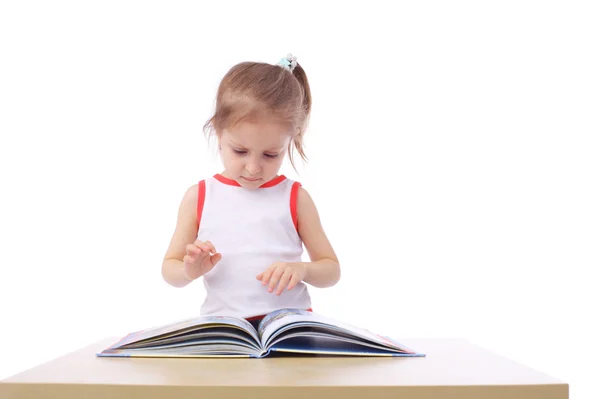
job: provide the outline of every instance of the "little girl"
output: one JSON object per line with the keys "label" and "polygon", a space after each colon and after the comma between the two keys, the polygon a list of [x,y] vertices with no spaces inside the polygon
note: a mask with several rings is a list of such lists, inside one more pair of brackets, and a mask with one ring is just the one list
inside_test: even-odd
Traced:
{"label": "little girl", "polygon": [[[184,195],[180,205],[176,227],[162,265],[162,275],[166,282],[177,287],[183,287],[202,276],[207,295],[201,307],[201,315],[241,317],[256,323],[266,314],[279,308],[294,308],[311,310],[311,300],[306,286],[329,287],[337,283],[340,277],[340,267],[335,253],[322,227],[315,204],[301,184],[278,174],[287,151],[293,166],[292,152],[294,148],[304,160],[303,139],[311,109],[311,94],[306,74],[293,56],[289,55],[275,64],[244,62],[236,65],[225,75],[218,88],[215,113],[205,125],[205,132],[216,136],[225,170],[190,187]],[[303,243],[312,261],[301,262]]]}

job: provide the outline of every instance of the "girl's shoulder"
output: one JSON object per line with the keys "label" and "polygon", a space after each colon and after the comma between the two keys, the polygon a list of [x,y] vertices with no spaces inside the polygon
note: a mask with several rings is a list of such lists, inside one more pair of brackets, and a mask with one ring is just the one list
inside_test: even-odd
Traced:
{"label": "girl's shoulder", "polygon": [[199,182],[192,185],[187,188],[184,194],[183,199],[184,202],[196,202],[198,198],[198,194],[200,186],[200,185],[204,184],[204,181],[199,181]]}
{"label": "girl's shoulder", "polygon": [[198,213],[199,199],[202,199],[204,196],[204,189],[205,181],[201,179],[199,182],[192,185],[187,188],[182,198],[180,207],[181,211],[191,217],[196,218]]}

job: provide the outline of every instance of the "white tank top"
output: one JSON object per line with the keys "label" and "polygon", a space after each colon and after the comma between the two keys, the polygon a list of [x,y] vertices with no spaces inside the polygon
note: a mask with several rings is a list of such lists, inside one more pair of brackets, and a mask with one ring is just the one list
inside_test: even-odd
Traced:
{"label": "white tank top", "polygon": [[311,301],[305,282],[300,282],[291,290],[285,289],[278,297],[274,292],[269,294],[267,286],[263,286],[255,277],[276,262],[300,262],[303,250],[302,243],[297,230],[297,215],[296,208],[298,189],[301,184],[283,176],[279,176],[254,190],[244,189],[236,181],[218,174],[198,183],[198,218],[199,228],[197,238],[203,241],[211,241],[222,258],[212,270],[203,276],[206,298],[201,307],[201,315],[221,315],[248,318],[264,315],[277,309],[286,308],[310,309]]}

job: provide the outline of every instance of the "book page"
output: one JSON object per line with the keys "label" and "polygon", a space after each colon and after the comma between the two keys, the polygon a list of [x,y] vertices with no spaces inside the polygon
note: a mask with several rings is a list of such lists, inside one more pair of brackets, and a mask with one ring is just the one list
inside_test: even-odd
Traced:
{"label": "book page", "polygon": [[169,324],[150,328],[142,330],[129,334],[113,345],[109,348],[116,348],[136,342],[147,340],[154,340],[160,338],[166,338],[174,335],[192,331],[202,328],[202,329],[214,327],[227,327],[239,329],[247,333],[258,343],[260,342],[257,332],[251,324],[245,320],[227,316],[202,316],[200,317],[190,318],[182,320]]}
{"label": "book page", "polygon": [[263,343],[267,341],[268,337],[272,332],[286,323],[280,323],[281,319],[287,316],[294,315],[301,316],[310,314],[310,312],[304,310],[296,309],[281,309],[276,311],[275,311],[268,314],[262,319],[258,327],[258,334],[261,339]]}
{"label": "book page", "polygon": [[421,354],[413,353],[409,353],[392,349],[383,349],[374,345],[356,344],[350,340],[344,339],[333,338],[329,335],[312,335],[284,337],[282,342],[276,343],[270,348],[269,352],[298,353],[304,354],[327,355],[367,356],[383,356],[387,357],[396,356],[422,356]]}
{"label": "book page", "polygon": [[312,327],[327,328],[332,336],[338,334],[357,337],[380,345],[389,348],[406,352],[414,352],[394,341],[365,329],[309,311],[294,309],[283,309],[266,315],[259,326],[259,334],[261,337],[261,344],[266,348],[275,337],[283,332],[299,327]]}
{"label": "book page", "polygon": [[244,331],[236,328],[226,327],[218,327],[207,325],[209,326],[200,326],[190,331],[183,333],[174,333],[161,336],[161,338],[153,338],[146,340],[134,342],[120,347],[129,349],[144,348],[159,348],[171,345],[187,346],[192,345],[197,346],[210,341],[217,341],[221,339],[227,340],[231,339],[241,345],[245,345],[251,347],[256,350],[261,350],[259,343]]}

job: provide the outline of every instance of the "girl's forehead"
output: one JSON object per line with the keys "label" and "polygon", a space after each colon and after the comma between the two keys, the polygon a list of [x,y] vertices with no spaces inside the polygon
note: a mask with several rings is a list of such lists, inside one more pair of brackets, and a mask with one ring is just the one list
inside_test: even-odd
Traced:
{"label": "girl's forehead", "polygon": [[256,121],[242,121],[231,127],[227,130],[234,133],[260,133],[283,134],[288,133],[290,127],[286,124],[280,122],[265,120],[260,120]]}
{"label": "girl's forehead", "polygon": [[265,122],[241,122],[236,125],[224,130],[223,135],[230,140],[235,142],[240,145],[249,146],[263,145],[272,146],[281,146],[287,142],[291,136],[288,126],[279,123]]}

